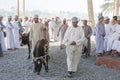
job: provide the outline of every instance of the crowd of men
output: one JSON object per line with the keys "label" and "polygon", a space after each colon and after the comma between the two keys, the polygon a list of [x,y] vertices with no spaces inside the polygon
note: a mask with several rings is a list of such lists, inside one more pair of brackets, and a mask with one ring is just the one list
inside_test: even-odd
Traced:
{"label": "crowd of men", "polygon": [[109,17],[104,17],[101,15],[99,15],[98,18],[98,23],[96,25],[96,52],[98,56],[109,55],[114,56],[119,54],[120,52],[120,17],[114,16],[111,21]]}
{"label": "crowd of men", "polygon": [[[2,51],[13,50],[21,48],[20,47],[20,36],[21,34],[24,30],[24,28],[23,27],[27,25],[27,16],[25,19],[23,23],[22,22],[21,18],[18,18],[18,16],[15,16],[13,19],[10,15],[8,18],[6,23],[4,25],[2,21],[3,20],[3,16],[0,16],[0,38],[1,40],[0,41],[2,49]],[[27,30],[29,29],[25,29],[25,32]],[[25,28],[27,28],[26,26]],[[8,40],[5,40],[6,39]]]}
{"label": "crowd of men", "polygon": [[[62,50],[65,46],[66,48],[67,58],[68,72],[68,76],[72,76],[72,72],[73,73],[77,71],[77,66],[79,62],[80,59],[84,41],[85,41],[85,36],[88,42],[88,46],[85,46],[89,49],[88,50],[90,56],[90,38],[92,34],[92,30],[90,26],[87,24],[87,20],[84,20],[82,26],[79,26],[78,23],[81,25],[77,17],[74,17],[70,20],[64,19],[62,20],[58,17],[52,18],[51,20],[49,19],[44,19],[43,21],[41,18],[40,20],[38,15],[34,15],[33,19],[31,18],[25,17],[24,20],[23,20],[17,16],[16,15],[13,19],[10,15],[5,25],[3,24],[2,19],[3,21],[3,16],[0,16],[0,42],[2,50],[2,51],[13,50],[19,49],[21,44],[20,43],[20,35],[21,37],[23,33],[29,33],[29,39],[31,43],[32,47],[31,54],[33,53],[33,50],[37,41],[43,39],[47,39],[49,41],[53,41],[58,42],[60,39],[60,47]],[[5,36],[7,39],[7,41],[5,41]],[[33,56],[32,57],[33,59]]]}
{"label": "crowd of men", "polygon": [[[38,15],[34,15],[33,18],[31,18],[25,17],[23,21],[22,18],[18,18],[18,16],[15,16],[13,19],[10,15],[5,25],[3,24],[2,19],[3,21],[3,16],[0,16],[0,43],[2,50],[2,51],[13,50],[19,49],[21,44],[20,41],[20,35],[21,37],[23,33],[28,33],[30,34],[29,39],[31,43],[32,47],[31,54],[33,53],[33,50],[37,41],[43,39],[48,39],[46,40],[51,41],[58,42],[60,39],[60,47],[61,49],[66,48],[67,60],[68,72],[68,76],[71,77],[73,73],[74,73],[77,71],[77,67],[82,54],[83,44],[87,49],[87,51],[90,57],[91,47],[91,42],[92,30],[90,26],[89,27],[88,22],[87,20],[83,20],[81,23],[77,17],[73,17],[71,20],[63,19],[62,20],[58,17],[57,17],[50,19],[40,19]],[[114,16],[111,22],[109,17],[104,17],[101,15],[99,15],[98,18],[98,22],[95,27],[95,32],[96,48],[96,52],[98,57],[111,54],[113,55],[120,52],[120,29],[120,17]],[[7,41],[5,41],[5,36],[7,39]]]}
{"label": "crowd of men", "polygon": [[[37,16],[36,14],[33,18],[31,16],[30,18],[26,17],[22,19],[23,18],[18,18],[18,16],[12,17],[13,16],[8,16],[7,20],[5,24],[3,22],[3,16],[0,16],[0,34],[1,32],[0,36],[1,35],[0,39],[2,50],[3,51],[18,49],[21,47],[19,46],[23,44],[20,43],[20,37],[21,37],[23,33],[29,33],[31,29],[32,25],[32,24],[36,23],[34,21],[34,19],[38,17]],[[48,32],[48,36],[47,36],[49,39],[49,41],[53,41],[55,42],[60,40],[60,44],[61,43],[64,37],[66,31],[69,25],[70,26],[72,25],[70,20],[68,19],[69,20],[65,19],[61,19],[58,17],[54,17],[56,18],[48,19],[47,18],[43,19],[39,18],[38,21],[39,19],[39,23],[41,23],[49,29]],[[87,20],[84,21],[86,26],[87,26]],[[90,33],[86,33],[87,35]],[[80,24],[81,26],[81,21]],[[92,35],[92,32],[91,33]]]}

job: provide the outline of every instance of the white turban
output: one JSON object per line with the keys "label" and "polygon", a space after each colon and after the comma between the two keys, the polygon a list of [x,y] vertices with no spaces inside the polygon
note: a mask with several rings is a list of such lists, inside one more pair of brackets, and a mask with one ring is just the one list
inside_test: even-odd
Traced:
{"label": "white turban", "polygon": [[77,17],[73,17],[72,20],[72,22],[78,22],[78,18]]}

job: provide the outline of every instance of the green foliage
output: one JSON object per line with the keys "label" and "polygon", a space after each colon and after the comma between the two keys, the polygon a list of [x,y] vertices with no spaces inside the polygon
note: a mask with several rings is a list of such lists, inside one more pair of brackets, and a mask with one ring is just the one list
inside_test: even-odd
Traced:
{"label": "green foliage", "polygon": [[[101,8],[104,14],[108,14],[113,12],[114,6],[114,0],[104,0],[105,2],[102,6],[101,4]],[[120,6],[120,5],[119,4],[119,6]]]}

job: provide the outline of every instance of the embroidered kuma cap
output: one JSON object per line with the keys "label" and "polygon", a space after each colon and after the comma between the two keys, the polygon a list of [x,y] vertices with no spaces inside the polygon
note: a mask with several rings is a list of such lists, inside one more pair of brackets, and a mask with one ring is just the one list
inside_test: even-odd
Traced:
{"label": "embroidered kuma cap", "polygon": [[34,18],[38,18],[40,17],[36,14],[35,13]]}
{"label": "embroidered kuma cap", "polygon": [[73,17],[72,20],[72,22],[78,22],[78,18],[77,17]]}
{"label": "embroidered kuma cap", "polygon": [[109,20],[111,19],[107,16],[103,18],[105,19],[103,20]]}

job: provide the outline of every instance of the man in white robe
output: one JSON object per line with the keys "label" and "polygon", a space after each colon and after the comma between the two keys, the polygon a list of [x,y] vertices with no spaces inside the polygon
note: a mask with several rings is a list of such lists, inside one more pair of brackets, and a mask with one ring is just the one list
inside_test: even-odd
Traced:
{"label": "man in white robe", "polygon": [[58,17],[56,17],[54,26],[53,27],[54,33],[53,37],[55,42],[59,40],[58,36],[57,36],[59,29],[61,25],[60,18]]}
{"label": "man in white robe", "polygon": [[38,40],[47,39],[49,42],[49,38],[48,29],[43,23],[39,22],[39,18],[38,15],[34,15],[34,22],[31,27],[29,39],[30,39],[30,42],[32,42],[32,51],[31,49],[32,59],[33,57],[33,51],[36,44]]}
{"label": "man in white robe", "polygon": [[[120,47],[120,32],[118,34],[117,31],[115,35],[112,36],[117,36],[113,39],[111,51],[111,55],[113,55],[117,53],[118,51],[119,53]],[[118,25],[119,29],[118,30],[120,31],[120,24],[119,27]]]}
{"label": "man in white robe", "polygon": [[19,36],[19,30],[20,28],[18,24],[18,16],[15,16],[13,23],[14,28],[13,31],[14,36],[15,48],[16,49],[20,48],[20,36],[19,38],[20,34]]}
{"label": "man in white robe", "polygon": [[10,50],[14,49],[15,47],[14,39],[13,30],[14,27],[11,22],[12,18],[10,15],[8,18],[7,24],[6,22],[6,26],[7,38],[7,48]]}
{"label": "man in white robe", "polygon": [[111,33],[111,29],[110,26],[111,28],[110,18],[106,16],[104,19],[105,27],[105,32],[106,34],[104,38],[104,51],[107,52],[107,45],[108,39]]}
{"label": "man in white robe", "polygon": [[54,18],[52,18],[52,19],[49,23],[49,31],[50,41],[53,41],[53,30],[54,32],[53,28],[55,24]]}
{"label": "man in white robe", "polygon": [[7,51],[7,49],[4,36],[3,31],[5,28],[5,27],[2,21],[3,20],[3,16],[0,16],[0,40],[2,51]]}
{"label": "man in white robe", "polygon": [[114,19],[113,17],[112,23],[110,28],[111,28],[110,36],[108,38],[107,46],[107,50],[109,53],[112,49],[113,42],[117,37],[118,31],[119,33],[117,26],[118,28],[117,19],[118,18]]}
{"label": "man in white robe", "polygon": [[113,55],[117,53],[118,52],[120,52],[120,18],[119,16],[117,20],[118,26],[116,28],[116,32],[114,34],[116,35],[112,35],[117,37],[115,38],[114,38],[112,46],[112,53],[110,54],[114,54]]}
{"label": "man in white robe", "polygon": [[72,25],[70,28],[69,26],[65,34],[64,38],[60,47],[61,47],[61,49],[65,47],[66,46],[67,61],[68,71],[68,77],[72,77],[72,74],[77,71],[77,68],[82,54],[82,50],[83,44],[85,39],[84,32],[83,28],[78,26],[77,23],[78,25],[78,18],[77,17],[73,17],[72,20]]}
{"label": "man in white robe", "polygon": [[29,33],[31,28],[31,25],[29,21],[27,15],[24,19],[24,22],[22,24],[25,30],[24,33]]}

